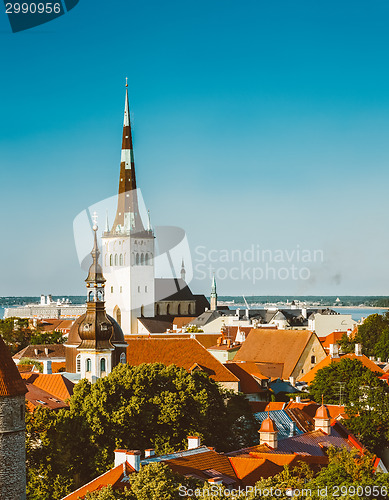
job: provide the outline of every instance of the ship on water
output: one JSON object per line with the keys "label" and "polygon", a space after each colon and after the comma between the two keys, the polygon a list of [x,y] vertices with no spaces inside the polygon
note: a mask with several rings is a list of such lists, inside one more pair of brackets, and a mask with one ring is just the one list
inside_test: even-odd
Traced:
{"label": "ship on water", "polygon": [[18,306],[5,308],[4,314],[4,318],[16,317],[23,318],[32,318],[73,319],[77,318],[86,312],[86,304],[74,304],[67,298],[53,300],[52,295],[41,295],[40,302]]}

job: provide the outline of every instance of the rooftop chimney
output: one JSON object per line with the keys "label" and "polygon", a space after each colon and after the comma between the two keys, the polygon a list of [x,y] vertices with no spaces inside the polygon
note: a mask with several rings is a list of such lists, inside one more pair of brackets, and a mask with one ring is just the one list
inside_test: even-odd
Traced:
{"label": "rooftop chimney", "polygon": [[302,316],[306,319],[307,319],[307,310],[306,308],[302,308],[301,311]]}
{"label": "rooftop chimney", "polygon": [[126,459],[127,461],[133,469],[137,472],[140,470],[140,462],[141,452],[138,450],[128,450],[130,451],[126,451]]}
{"label": "rooftop chimney", "polygon": [[114,452],[114,456],[115,460],[114,465],[116,468],[117,466],[126,462],[126,450],[120,449],[115,449]]}
{"label": "rooftop chimney", "polygon": [[291,384],[294,388],[295,384],[295,377],[291,376],[290,375],[289,380],[290,386]]}
{"label": "rooftop chimney", "polygon": [[145,458],[149,458],[150,457],[155,456],[155,449],[146,449],[145,452]]}
{"label": "rooftop chimney", "polygon": [[200,447],[200,443],[201,443],[200,437],[196,436],[188,436],[188,450],[198,448]]}
{"label": "rooftop chimney", "polygon": [[330,354],[331,358],[339,358],[338,344],[330,344],[329,348],[330,350]]}
{"label": "rooftop chimney", "polygon": [[43,360],[43,373],[46,374],[52,374],[52,364],[51,360]]}
{"label": "rooftop chimney", "polygon": [[355,355],[358,356],[362,356],[362,345],[360,344],[355,344]]}
{"label": "rooftop chimney", "polygon": [[295,401],[297,402],[295,403],[301,403],[301,397],[299,396],[297,396]]}

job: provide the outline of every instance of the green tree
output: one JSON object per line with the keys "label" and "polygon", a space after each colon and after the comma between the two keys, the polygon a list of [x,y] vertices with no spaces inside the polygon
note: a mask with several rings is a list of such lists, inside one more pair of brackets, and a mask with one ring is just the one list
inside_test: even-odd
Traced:
{"label": "green tree", "polygon": [[[198,434],[206,444],[224,451],[253,444],[257,441],[257,423],[244,396],[224,390],[203,372],[190,374],[181,368],[159,364],[145,364],[135,367],[119,364],[108,377],[101,378],[93,385],[84,379],[77,384],[70,402],[70,409],[54,413],[39,407],[27,420],[27,461],[32,485],[32,476],[38,476],[38,481],[43,467],[50,463],[51,468],[44,476],[44,481],[51,484],[58,475],[72,481],[72,490],[109,469],[113,462],[113,452],[116,447],[134,449],[154,448],[160,453],[187,448],[187,435]],[[40,496],[42,500],[50,497]]]}
{"label": "green tree", "polygon": [[47,332],[42,332],[38,330],[32,333],[31,338],[30,344],[34,345],[51,344],[63,344],[66,340],[61,331]]}
{"label": "green tree", "polygon": [[[389,328],[389,314],[388,312],[384,315],[374,314],[367,317],[363,323],[363,324],[358,327],[358,331],[355,339],[357,343],[361,343],[363,348],[363,353],[367,356],[377,356],[377,351],[376,347],[380,342],[383,332],[386,331],[386,339]],[[389,352],[385,351],[385,356],[383,356],[386,360],[389,356]],[[380,350],[383,348],[380,345]]]}
{"label": "green tree", "polygon": [[23,349],[29,345],[32,332],[29,326],[28,319],[24,319],[15,317],[3,319],[0,320],[0,333],[5,343],[9,346],[12,355]]}
{"label": "green tree", "polygon": [[340,404],[339,387],[339,383],[343,384],[342,395],[342,403],[351,404],[358,402],[361,394],[361,387],[365,386],[372,387],[380,387],[385,389],[385,384],[359,360],[346,357],[337,362],[334,362],[317,371],[314,379],[309,387],[309,391],[313,399],[318,402],[321,401],[322,394],[324,397],[324,401],[329,404]]}
{"label": "green tree", "polygon": [[202,333],[205,331],[200,328],[194,325],[190,325],[185,328],[185,331],[188,333]]}
{"label": "green tree", "polygon": [[43,371],[43,365],[39,361],[33,360],[29,358],[21,358],[18,364],[22,366],[25,365],[30,365],[35,366],[38,370],[38,371],[42,373]]}

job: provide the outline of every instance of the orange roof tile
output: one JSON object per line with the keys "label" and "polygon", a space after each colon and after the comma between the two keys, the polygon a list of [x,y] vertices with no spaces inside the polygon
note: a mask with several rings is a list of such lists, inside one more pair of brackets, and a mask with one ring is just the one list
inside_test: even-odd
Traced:
{"label": "orange roof tile", "polygon": [[183,475],[186,475],[197,472],[213,470],[218,472],[235,480],[237,479],[234,469],[231,464],[228,457],[226,455],[220,454],[212,450],[210,450],[205,452],[192,455],[188,455],[172,459],[166,460],[165,462],[173,471]]}
{"label": "orange roof tile", "polygon": [[313,333],[307,330],[252,329],[241,348],[235,356],[234,361],[242,361],[261,362],[260,368],[261,372],[268,376],[264,371],[264,364],[283,364],[281,379],[288,379],[292,373],[305,348]]}
{"label": "orange roof tile", "polygon": [[27,392],[26,386],[13,360],[12,359],[10,350],[0,335],[0,396],[13,396],[22,395]]}
{"label": "orange roof tile", "polygon": [[229,457],[231,463],[237,476],[241,481],[244,487],[253,485],[262,478],[267,478],[277,474],[283,470],[283,466],[277,465],[272,461],[262,458],[257,458],[250,456],[237,456],[235,457]]}
{"label": "orange roof tile", "polygon": [[284,409],[284,405],[287,403],[281,402],[249,402],[250,405],[253,412],[255,413],[267,411],[271,411],[280,410]]}
{"label": "orange roof tile", "polygon": [[178,328],[182,328],[187,325],[191,323],[196,317],[186,316],[188,317],[175,317],[173,320],[173,325],[176,325],[177,327]]}
{"label": "orange roof tile", "polygon": [[202,345],[207,349],[212,346],[216,344],[217,340],[220,336],[220,334],[215,334],[193,333],[164,333],[162,334],[155,334],[133,335],[126,335],[125,338],[126,341],[133,339],[146,339],[150,338],[161,339],[165,338],[168,339],[189,339],[194,338]]}
{"label": "orange roof tile", "polygon": [[112,485],[113,489],[118,490],[118,489],[122,490],[126,486],[128,485],[128,481],[122,481],[124,478],[124,467],[125,469],[126,476],[135,472],[135,471],[127,461],[125,464],[121,464],[111,469],[105,473],[78,489],[66,496],[61,500],[74,500],[83,499],[88,492],[93,492],[98,490],[109,485]]}
{"label": "orange roof tile", "polygon": [[329,355],[325,358],[306,374],[302,377],[299,380],[308,384],[312,382],[318,370],[319,370],[329,365],[340,361],[345,358],[356,359],[362,362],[365,367],[369,368],[372,372],[384,373],[384,371],[380,368],[372,361],[364,355],[358,356],[353,353],[343,354],[337,358],[333,358]]}
{"label": "orange roof tile", "polygon": [[322,342],[321,338],[320,340],[324,348],[328,348],[332,344],[338,344],[342,337],[347,332],[341,331],[335,331],[326,336]]}
{"label": "orange roof tile", "polygon": [[128,344],[127,351],[127,363],[136,366],[145,363],[162,363],[168,366],[173,364],[186,369],[188,371],[196,363],[213,379],[218,382],[238,382],[238,378],[228,370],[215,358],[195,339],[178,339],[158,338],[136,339],[126,336],[126,340]]}
{"label": "orange roof tile", "polygon": [[61,374],[52,374],[30,373],[22,373],[21,375],[23,379],[27,382],[32,384],[51,394],[60,400],[65,401],[69,399],[73,393],[74,385],[71,381]]}
{"label": "orange roof tile", "polygon": [[[261,392],[263,391],[261,384],[254,378],[252,371],[256,374],[256,378],[261,379],[268,379],[262,375],[254,364],[250,363],[229,363],[225,363],[224,366],[236,376],[237,376],[240,381],[240,391],[246,394],[251,394]],[[245,365],[252,365],[255,367],[249,367]]]}

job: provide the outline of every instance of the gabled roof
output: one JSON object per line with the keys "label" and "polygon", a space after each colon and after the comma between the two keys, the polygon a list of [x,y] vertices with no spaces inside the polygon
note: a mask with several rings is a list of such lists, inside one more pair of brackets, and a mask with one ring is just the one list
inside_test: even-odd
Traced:
{"label": "gabled roof", "polygon": [[111,469],[80,488],[71,493],[61,500],[74,500],[83,499],[88,492],[93,492],[101,489],[111,484],[115,490],[123,490],[128,484],[128,475],[134,473],[135,471],[127,461],[125,464],[121,464]]}
{"label": "gabled roof", "polygon": [[206,333],[172,333],[167,333],[157,334],[153,334],[133,335],[125,336],[125,340],[127,341],[135,338],[140,339],[146,339],[151,338],[160,339],[164,338],[169,339],[195,339],[202,345],[207,349],[215,344],[217,340],[220,336],[220,334]]}
{"label": "gabled roof", "polygon": [[[285,409],[290,410],[294,410],[298,409],[302,411],[309,417],[313,419],[320,404],[313,401],[305,402],[301,402],[299,403],[295,401],[290,401],[285,404]],[[345,406],[340,405],[325,404],[328,410],[332,419],[337,417],[345,412]]]}
{"label": "gabled roof", "polygon": [[25,394],[27,391],[25,384],[13,360],[12,359],[10,350],[0,335],[0,396],[16,396]]}
{"label": "gabled roof", "polygon": [[158,338],[134,339],[127,337],[126,339],[128,343],[127,352],[127,364],[136,366],[145,363],[162,363],[168,366],[173,364],[183,368],[189,371],[196,362],[213,380],[219,382],[238,382],[238,378],[228,370],[215,358],[195,339],[178,339]]}
{"label": "gabled roof", "polygon": [[[279,473],[283,470],[283,466],[278,465],[271,461],[264,458],[258,458],[251,456],[236,456],[232,457],[228,457],[231,463],[237,476],[241,481],[244,487],[253,485],[262,478],[267,478],[275,475]],[[292,461],[294,457],[290,460]]]}
{"label": "gabled roof", "polygon": [[[224,366],[236,376],[240,381],[240,391],[246,394],[260,393],[265,391],[260,383],[255,379],[257,378],[260,380],[264,379],[267,380],[267,377],[265,377],[260,373],[255,364],[247,363],[233,363],[225,363]],[[254,365],[254,367],[249,367],[245,365]],[[254,377],[254,373],[256,374],[256,378]]]}
{"label": "gabled roof", "polygon": [[67,400],[71,397],[73,393],[74,385],[68,378],[61,374],[52,374],[30,373],[22,373],[21,375],[24,380],[28,383],[32,384],[37,387],[43,390],[57,398],[63,401]]}
{"label": "gabled roof", "polygon": [[191,322],[191,324],[196,326],[200,328],[220,317],[223,316],[222,312],[218,311],[214,311],[208,310],[199,315],[198,317]]}
{"label": "gabled roof", "polygon": [[172,324],[177,326],[178,329],[182,328],[185,326],[186,326],[192,322],[196,317],[190,316],[185,316],[181,317],[175,317],[173,320]]}
{"label": "gabled roof", "polygon": [[[300,434],[303,432],[294,425],[294,421],[288,413],[284,410],[272,410],[270,416],[271,420],[274,422],[278,430],[278,441],[291,437],[295,433]],[[254,415],[261,423],[268,418],[268,413],[267,411],[255,413]]]}
{"label": "gabled roof", "polygon": [[319,339],[322,344],[324,348],[329,348],[331,344],[337,344],[341,339],[343,335],[348,332],[342,331],[335,331],[324,337],[322,337]]}
{"label": "gabled roof", "polygon": [[308,384],[312,382],[318,370],[319,370],[332,363],[336,363],[346,358],[352,359],[356,359],[362,362],[364,366],[371,370],[373,372],[377,372],[383,375],[384,371],[374,363],[374,362],[364,355],[358,356],[354,353],[347,354],[342,354],[336,358],[332,358],[330,354],[325,358],[299,380]]}
{"label": "gabled roof", "polygon": [[41,345],[30,345],[20,351],[13,356],[13,359],[17,359],[28,358],[36,360],[40,360],[56,358],[65,359],[66,357],[64,344],[43,344]]}
{"label": "gabled roof", "polygon": [[[286,330],[264,329],[252,329],[242,347],[235,356],[235,361],[246,361],[259,362],[263,364],[278,364],[283,363],[281,379],[288,379],[292,373],[306,346],[310,339],[315,334],[306,330]],[[259,369],[266,375],[263,369],[263,365]]]}
{"label": "gabled roof", "polygon": [[146,329],[149,333],[165,333],[167,329],[171,329],[173,324],[171,317],[162,316],[154,318],[154,317],[147,318],[149,317],[139,317],[138,320]]}

